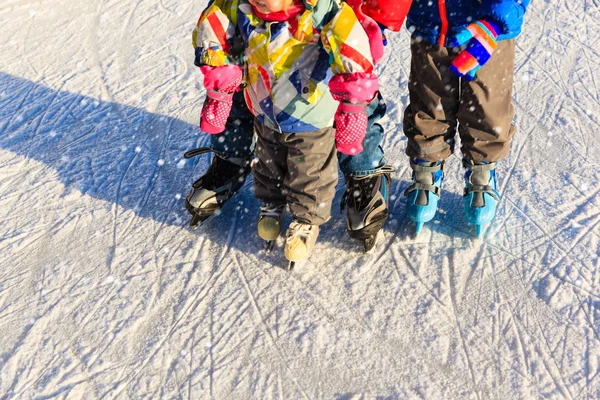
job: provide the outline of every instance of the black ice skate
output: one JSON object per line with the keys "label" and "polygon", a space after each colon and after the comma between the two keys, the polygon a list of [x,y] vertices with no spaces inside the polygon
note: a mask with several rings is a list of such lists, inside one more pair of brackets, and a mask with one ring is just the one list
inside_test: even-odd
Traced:
{"label": "black ice skate", "polygon": [[366,252],[372,249],[376,242],[377,233],[380,231],[388,217],[388,202],[391,183],[391,174],[395,169],[389,165],[385,165],[372,174],[364,176],[346,176],[345,179],[347,189],[341,201],[341,210],[347,205],[347,231],[352,238],[362,241]]}
{"label": "black ice skate", "polygon": [[[252,157],[240,158],[225,158],[215,155],[209,168],[205,174],[192,184],[192,188],[186,197],[185,206],[192,216],[190,226],[195,229],[208,218],[223,207],[226,202],[237,193],[244,183],[246,178],[251,170],[250,162]],[[184,155],[185,159],[213,151],[209,148],[205,147],[188,151]]]}

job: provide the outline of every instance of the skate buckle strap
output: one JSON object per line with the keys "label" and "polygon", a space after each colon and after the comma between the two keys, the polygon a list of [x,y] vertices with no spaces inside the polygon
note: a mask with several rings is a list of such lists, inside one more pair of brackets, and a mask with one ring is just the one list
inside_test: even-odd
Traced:
{"label": "skate buckle strap", "polygon": [[500,199],[493,187],[488,185],[472,185],[469,187],[464,189],[464,193],[463,196],[465,197],[471,194],[472,193],[486,193],[492,196],[496,201],[500,201]]}
{"label": "skate buckle strap", "polygon": [[407,196],[414,191],[419,190],[425,191],[429,191],[436,195],[436,196],[440,197],[440,187],[433,185],[416,182],[414,182],[405,190],[404,195]]}
{"label": "skate buckle strap", "polygon": [[413,160],[410,160],[410,166],[413,171],[418,172],[425,172],[434,173],[439,171],[443,168],[445,161],[441,161],[441,162],[435,165],[431,166],[427,166],[423,165],[413,162]]}
{"label": "skate buckle strap", "polygon": [[473,162],[469,160],[463,159],[463,167],[472,171],[477,172],[491,171],[496,169],[497,163],[498,162],[492,162],[485,164],[473,164]]}

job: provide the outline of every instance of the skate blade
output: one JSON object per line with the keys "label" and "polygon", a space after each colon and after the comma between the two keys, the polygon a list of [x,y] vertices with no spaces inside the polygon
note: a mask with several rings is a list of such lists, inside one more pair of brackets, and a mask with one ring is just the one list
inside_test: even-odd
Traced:
{"label": "skate blade", "polygon": [[363,243],[365,252],[369,252],[375,245],[377,240],[377,235],[374,236],[369,238],[364,239]]}
{"label": "skate blade", "polygon": [[294,269],[296,265],[296,261],[289,261],[287,267],[287,271],[290,272]]}
{"label": "skate blade", "polygon": [[195,230],[200,226],[201,226],[204,221],[207,218],[203,218],[197,215],[194,215],[191,220],[190,223],[190,227],[194,230]]}
{"label": "skate blade", "polygon": [[415,233],[417,235],[419,235],[421,231],[424,224],[423,222],[416,222]]}
{"label": "skate blade", "polygon": [[208,214],[196,213],[192,213],[192,218],[190,222],[190,227],[195,230],[199,227],[203,225],[204,222],[212,216],[219,213],[218,208],[217,210]]}
{"label": "skate blade", "polygon": [[477,237],[480,238],[481,238],[483,234],[484,226],[482,225],[476,225],[477,231]]}
{"label": "skate blade", "polygon": [[264,245],[264,249],[266,253],[271,253],[275,245],[275,240],[266,240]]}

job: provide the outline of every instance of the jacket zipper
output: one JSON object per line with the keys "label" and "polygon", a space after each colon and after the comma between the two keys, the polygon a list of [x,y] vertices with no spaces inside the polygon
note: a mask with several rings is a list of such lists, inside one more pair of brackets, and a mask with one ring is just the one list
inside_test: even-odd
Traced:
{"label": "jacket zipper", "polygon": [[438,46],[443,47],[445,47],[446,38],[448,29],[448,23],[446,11],[446,7],[445,0],[438,0],[438,4],[440,15],[442,25],[440,33],[439,41],[438,42]]}

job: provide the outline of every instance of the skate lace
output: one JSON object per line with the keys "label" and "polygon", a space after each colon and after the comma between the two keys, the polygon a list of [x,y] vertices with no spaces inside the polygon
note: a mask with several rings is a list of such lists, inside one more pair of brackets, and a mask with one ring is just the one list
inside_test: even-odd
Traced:
{"label": "skate lace", "polygon": [[283,213],[285,206],[286,205],[278,204],[267,203],[260,206],[260,215],[263,217],[278,217]]}
{"label": "skate lace", "polygon": [[287,239],[293,239],[297,237],[301,239],[306,240],[309,236],[313,234],[312,225],[302,223],[293,221],[290,225],[286,235]]}

